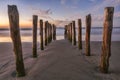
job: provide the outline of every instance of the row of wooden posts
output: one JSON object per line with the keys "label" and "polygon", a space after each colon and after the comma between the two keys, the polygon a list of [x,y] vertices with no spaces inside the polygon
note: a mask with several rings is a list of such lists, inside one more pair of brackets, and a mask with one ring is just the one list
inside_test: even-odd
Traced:
{"label": "row of wooden posts", "polygon": [[[16,64],[16,69],[17,75],[18,77],[25,76],[25,70],[24,66],[23,57],[22,47],[20,34],[19,23],[19,13],[17,9],[17,6],[15,5],[8,5],[8,12],[10,27],[10,31],[13,44]],[[45,21],[45,29],[44,29],[43,28],[43,20],[40,20],[40,40],[41,40],[40,42],[40,46],[41,50],[44,50],[44,43],[46,47],[52,40],[56,40],[56,26],[53,24],[51,24],[47,21]],[[33,50],[33,57],[36,58],[37,56],[37,29],[38,17],[37,15],[33,15],[33,48],[32,46]],[[44,40],[43,34],[45,35],[45,39]],[[44,32],[46,33],[43,33],[43,29],[44,30],[46,30]]]}
{"label": "row of wooden posts", "polygon": [[[100,71],[104,73],[108,73],[109,63],[109,59],[111,55],[111,38],[113,23],[113,17],[114,11],[114,7],[106,7],[104,13],[105,11],[104,16],[104,24],[103,37],[102,46],[102,50],[100,62],[100,66],[98,67],[100,67]],[[91,54],[90,41],[91,25],[91,16],[89,13],[86,17],[85,24],[86,22],[86,29],[85,44],[85,52],[86,56],[90,56]],[[65,25],[64,37],[70,41],[70,43],[71,41],[73,45],[76,45],[76,34],[75,25],[75,21],[73,21],[67,25]],[[81,19],[78,19],[78,47],[81,51],[82,49],[82,24]]]}
{"label": "row of wooden posts", "polygon": [[[44,35],[46,36],[43,37],[43,20],[40,20],[39,24],[40,22],[40,38],[41,42],[40,40],[40,46],[41,50],[44,50],[44,42],[46,47],[52,40],[56,40],[56,26],[53,24],[51,24],[47,21],[45,21]],[[33,57],[37,57],[37,28],[38,16],[37,15],[33,15]],[[44,39],[43,38],[45,38],[45,42],[43,41]]]}

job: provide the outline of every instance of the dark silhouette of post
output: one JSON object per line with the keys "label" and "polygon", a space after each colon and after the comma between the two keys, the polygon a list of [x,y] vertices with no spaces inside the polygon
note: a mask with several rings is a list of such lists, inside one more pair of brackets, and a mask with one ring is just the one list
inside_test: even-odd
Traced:
{"label": "dark silhouette of post", "polygon": [[51,43],[51,24],[49,22],[49,43]]}
{"label": "dark silhouette of post", "polygon": [[48,23],[48,43],[50,43],[50,35],[51,37],[50,30],[50,23]]}
{"label": "dark silhouette of post", "polygon": [[91,53],[90,48],[90,38],[91,26],[91,15],[89,13],[86,17],[86,39],[85,37],[86,45],[86,56],[90,56],[90,51]]}
{"label": "dark silhouette of post", "polygon": [[68,39],[70,42],[70,25],[68,23]]}
{"label": "dark silhouette of post", "polygon": [[78,48],[81,49],[82,49],[82,26],[81,19],[78,19]]}
{"label": "dark silhouette of post", "polygon": [[48,34],[47,33],[48,21],[46,21],[45,24],[45,46],[47,46],[48,42],[47,43],[48,37],[47,39]]}
{"label": "dark silhouette of post", "polygon": [[50,42],[52,42],[52,24],[50,24]]}
{"label": "dark silhouette of post", "polygon": [[66,25],[66,38],[68,41],[68,25]]}
{"label": "dark silhouette of post", "polygon": [[53,23],[53,40],[56,40],[56,27]]}
{"label": "dark silhouette of post", "polygon": [[70,23],[70,41],[72,44],[72,23]]}
{"label": "dark silhouette of post", "polygon": [[106,73],[108,73],[109,63],[109,59],[111,55],[111,37],[113,25],[113,21],[114,7],[106,7],[104,13],[105,11],[104,16],[104,26],[103,35],[102,50],[101,58],[100,63],[100,68],[101,72]]}
{"label": "dark silhouette of post", "polygon": [[37,15],[33,15],[33,57],[36,58],[37,56],[37,28],[38,16]]}
{"label": "dark silhouette of post", "polygon": [[41,50],[44,50],[43,39],[43,20],[40,20],[40,41],[41,39],[40,46]]}
{"label": "dark silhouette of post", "polygon": [[75,21],[72,21],[72,26],[73,30],[72,32],[73,38],[72,36],[73,45],[76,45],[76,32],[75,25]]}
{"label": "dark silhouette of post", "polygon": [[70,34],[69,25],[67,25],[67,36],[68,42],[70,39]]}
{"label": "dark silhouette of post", "polygon": [[17,74],[16,74],[18,77],[25,76],[25,72],[23,60],[22,49],[21,39],[20,35],[19,22],[19,13],[17,9],[17,6],[15,5],[8,5],[8,12],[10,27],[10,31],[13,44],[15,57],[16,61],[16,70]]}
{"label": "dark silhouette of post", "polygon": [[67,25],[65,25],[64,30],[64,37],[66,40],[67,36]]}

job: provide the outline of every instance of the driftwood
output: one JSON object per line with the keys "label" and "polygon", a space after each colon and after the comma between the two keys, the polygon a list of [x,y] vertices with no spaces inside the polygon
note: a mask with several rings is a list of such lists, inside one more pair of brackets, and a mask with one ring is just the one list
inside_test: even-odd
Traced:
{"label": "driftwood", "polygon": [[43,20],[40,20],[40,38],[41,42],[40,40],[40,46],[41,50],[44,50],[43,39]]}
{"label": "driftwood", "polygon": [[109,59],[111,55],[111,37],[113,25],[113,21],[114,7],[107,7],[105,8],[104,19],[104,25],[103,38],[102,47],[102,51],[100,63],[100,68],[101,72],[106,73],[108,73],[109,63]]}
{"label": "driftwood", "polygon": [[85,37],[86,43],[86,56],[90,56],[90,38],[91,26],[91,15],[89,13],[86,17],[86,39]]}
{"label": "driftwood", "polygon": [[13,44],[15,57],[16,61],[16,69],[17,75],[18,77],[25,76],[25,72],[23,60],[22,51],[22,47],[20,35],[19,24],[19,14],[17,8],[17,6],[13,5],[8,5],[8,12],[10,27],[10,31]]}
{"label": "driftwood", "polygon": [[81,20],[82,19],[78,19],[78,48],[81,49],[82,49],[82,27],[81,24],[82,26]]}
{"label": "driftwood", "polygon": [[37,28],[38,16],[37,15],[33,15],[33,56],[34,58],[37,57]]}

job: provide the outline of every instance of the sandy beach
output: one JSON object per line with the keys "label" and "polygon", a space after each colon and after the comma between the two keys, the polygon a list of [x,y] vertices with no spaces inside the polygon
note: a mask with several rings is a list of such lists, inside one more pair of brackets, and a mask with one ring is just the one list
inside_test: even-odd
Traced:
{"label": "sandy beach", "polygon": [[58,41],[54,41],[46,47],[44,51],[41,51],[38,42],[38,58],[32,58],[32,43],[28,42],[28,43],[26,42],[22,43],[23,51],[24,63],[25,65],[26,75],[25,77],[17,78],[15,75],[15,66],[14,55],[12,45],[12,43],[8,42],[4,42],[0,43],[0,80],[120,80],[120,62],[119,64],[120,58],[120,51],[119,53],[120,47],[120,42],[118,41],[116,41],[112,42],[111,50],[111,54],[109,72],[108,74],[104,74],[100,72],[98,68],[100,59],[101,49],[101,42],[91,42],[91,52],[92,56],[89,57],[85,56],[85,51],[84,46],[85,48],[85,42],[83,42],[83,50],[78,50],[77,46],[73,46],[66,40],[56,40]]}

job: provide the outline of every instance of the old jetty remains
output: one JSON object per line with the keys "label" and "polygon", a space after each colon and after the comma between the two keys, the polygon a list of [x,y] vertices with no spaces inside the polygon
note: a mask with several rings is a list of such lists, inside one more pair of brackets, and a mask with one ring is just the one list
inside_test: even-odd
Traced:
{"label": "old jetty remains", "polygon": [[[10,28],[11,37],[13,45],[15,58],[16,64],[16,69],[17,75],[18,77],[25,76],[25,71],[23,59],[22,52],[22,48],[20,32],[19,25],[19,13],[16,5],[8,5],[8,14],[9,18]],[[33,54],[33,58],[37,58],[37,39],[38,22],[39,20],[39,27],[40,35],[39,33],[40,39],[40,49],[43,50],[53,41],[53,43],[56,39],[56,25],[51,23],[48,21],[43,21],[42,19],[38,20],[38,17],[37,15],[33,15],[33,48],[32,46]],[[111,55],[111,38],[113,25],[113,21],[114,7],[107,7],[105,8],[104,19],[104,24],[103,35],[102,48],[102,52],[100,62],[100,71],[104,73],[108,73],[109,63],[109,59]],[[65,39],[69,39],[68,40],[71,44],[75,46],[78,45],[78,49],[81,50],[82,50],[82,20],[80,19],[78,19],[78,30],[76,27],[75,21],[76,20],[70,21],[70,23],[65,25],[64,30],[64,35]],[[85,22],[86,26],[85,43],[85,55],[89,57],[90,55],[91,57],[90,37],[91,29],[91,20],[92,22],[91,14],[88,14],[86,17]],[[78,31],[78,43],[77,45],[76,38],[76,31]]]}

